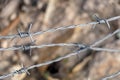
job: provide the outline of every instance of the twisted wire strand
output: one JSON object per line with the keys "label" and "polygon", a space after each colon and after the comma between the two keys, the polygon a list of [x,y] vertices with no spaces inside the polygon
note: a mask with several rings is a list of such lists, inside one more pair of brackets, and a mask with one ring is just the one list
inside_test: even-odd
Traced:
{"label": "twisted wire strand", "polygon": [[[118,49],[114,49],[100,48],[94,47],[97,43],[97,46],[99,42],[100,43],[109,38],[113,36],[113,34],[114,36],[116,32],[119,32],[119,29],[117,29],[117,30],[105,37],[101,40],[96,41],[96,42],[91,45],[76,44],[70,43],[65,43],[51,44],[46,44],[38,46],[32,46],[29,48],[41,48],[45,47],[58,46],[78,46],[80,49],[78,51],[71,53],[70,53],[66,55],[53,60],[52,60],[38,64],[27,67],[22,67],[21,69],[17,70],[14,71],[8,74],[7,74],[0,76],[0,79],[2,79],[13,76],[16,74],[28,73],[28,70],[30,70],[34,68],[43,66],[51,64],[55,62],[57,62],[70,57],[75,55],[80,54],[80,53],[90,49],[90,50],[99,51],[103,51],[116,52],[120,52],[120,50]],[[14,49],[18,50],[16,49],[21,49],[21,47],[16,48],[16,47],[12,48],[8,48],[8,50],[16,50]],[[6,48],[5,50],[7,50]]]}
{"label": "twisted wire strand", "polygon": [[[73,25],[69,26],[65,26],[56,28],[52,28],[44,31],[40,31],[33,33],[29,33],[29,35],[26,35],[27,38],[30,34],[30,37],[32,36],[39,35],[49,32],[54,32],[59,30],[63,30],[70,29],[78,27],[83,27],[89,25],[104,24],[102,23],[106,24],[106,21],[108,22],[120,19],[120,16],[116,16],[105,20],[99,20],[99,22],[97,21],[84,24]],[[21,36],[18,34],[12,34],[14,35],[0,36],[0,39],[6,39],[17,38]],[[110,25],[107,23],[107,24],[109,27]]]}
{"label": "twisted wire strand", "polygon": [[[28,47],[31,49],[35,48],[39,48],[50,47],[61,46],[59,47],[68,46],[77,46],[82,47],[86,46],[82,44],[70,43],[58,43],[56,44],[45,44],[33,46],[29,45]],[[4,51],[17,50],[27,50],[23,48],[25,48],[25,45],[21,45],[21,46],[14,47],[4,48],[0,48],[0,51]],[[27,46],[26,45],[26,47],[27,47]]]}
{"label": "twisted wire strand", "polygon": [[93,47],[100,44],[101,43],[107,39],[111,37],[117,33],[120,32],[120,29],[118,29],[116,30],[105,37],[93,43],[95,44],[91,45],[91,47]]}
{"label": "twisted wire strand", "polygon": [[102,80],[106,80],[111,79],[118,76],[119,74],[120,76],[120,71],[118,72],[113,74],[102,79]]}

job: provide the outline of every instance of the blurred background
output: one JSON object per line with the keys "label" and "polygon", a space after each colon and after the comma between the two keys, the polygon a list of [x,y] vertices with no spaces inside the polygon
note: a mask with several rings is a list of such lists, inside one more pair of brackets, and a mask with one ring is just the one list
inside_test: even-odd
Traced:
{"label": "blurred background", "polygon": [[[81,24],[93,21],[95,21],[94,17],[92,16],[95,14],[101,18],[108,18],[120,15],[120,0],[0,0],[0,35],[5,35],[18,34],[17,30],[19,27],[22,32],[27,31],[28,26],[31,21],[33,24],[31,31],[32,32],[34,32],[46,30],[52,28],[64,26],[74,25]],[[54,63],[53,64],[41,67],[30,70],[30,75],[23,74],[4,79],[5,80],[98,80],[113,73],[118,72],[120,69],[120,54],[118,53],[102,52],[91,51],[87,51],[83,53],[81,53],[78,58],[78,56],[73,56],[67,59]],[[29,51],[16,50],[18,51],[1,51],[0,54],[0,75],[6,74],[17,69],[21,69],[21,64],[28,66],[48,61],[70,53],[76,50],[76,48],[74,47],[48,47],[50,48],[45,47],[47,48],[37,49],[32,49],[32,53],[31,57]],[[110,22],[111,28],[112,29],[108,29],[106,24],[101,24],[97,25],[95,29],[92,28],[92,25],[72,29],[53,32],[50,32],[36,36],[33,37],[34,40],[36,40],[35,45],[37,45],[49,43],[74,43],[91,44],[100,39],[104,37],[111,32],[119,28],[120,24],[120,20],[118,20]],[[29,38],[17,38],[13,39],[1,39],[0,42],[0,47],[5,48],[14,46],[19,45],[28,44],[31,42]],[[98,47],[104,47],[109,48],[120,49],[120,42],[119,40],[120,36],[120,32],[113,37],[103,42],[102,44],[98,45]],[[120,78],[118,75],[116,78],[112,79],[113,80],[119,80]]]}

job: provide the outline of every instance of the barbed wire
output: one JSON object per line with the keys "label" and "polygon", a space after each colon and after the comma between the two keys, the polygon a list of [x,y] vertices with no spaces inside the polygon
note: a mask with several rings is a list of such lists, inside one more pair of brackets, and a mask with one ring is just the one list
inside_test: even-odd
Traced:
{"label": "barbed wire", "polygon": [[120,76],[120,71],[118,72],[113,74],[102,79],[102,80],[106,80],[111,79],[118,76],[119,74]]}
{"label": "barbed wire", "polygon": [[[106,37],[105,37],[99,40],[98,40],[92,44],[90,45],[85,45],[77,43],[65,43],[51,44],[45,44],[37,46],[28,46],[31,48],[41,48],[46,47],[61,46],[77,46],[79,49],[77,51],[70,53],[66,55],[53,60],[52,60],[38,64],[27,67],[24,67],[24,66],[18,70],[16,70],[8,74],[7,74],[0,76],[0,79],[2,79],[13,76],[16,74],[28,73],[26,74],[30,73],[28,71],[34,68],[35,68],[51,64],[55,62],[57,62],[70,57],[76,55],[81,54],[79,53],[83,52],[87,50],[102,51],[116,52],[120,52],[120,49],[115,49],[101,48],[96,47],[94,46],[98,45],[107,39],[111,37],[117,33],[120,32],[120,29],[115,30],[113,33],[108,34]],[[13,48],[6,48],[2,49],[4,48],[0,49],[1,50],[14,50],[23,49],[24,51],[23,47],[13,47],[15,48],[11,47]]]}
{"label": "barbed wire", "polygon": [[[93,25],[96,26],[98,24],[103,24],[103,23],[107,24],[108,28],[110,28],[110,26],[109,22],[112,21],[120,19],[120,16],[115,16],[117,17],[112,17],[108,19],[96,19],[96,21],[88,23],[75,25],[66,26],[54,28],[49,29],[44,31],[40,31],[32,33],[30,33],[31,26],[30,28],[31,24],[27,27],[30,27],[28,31],[26,32],[22,32],[18,31],[18,34],[9,35],[5,36],[0,36],[0,39],[9,39],[21,37],[21,38],[24,37],[30,37],[33,42],[32,36],[39,35],[49,32],[54,32],[59,30],[63,30],[70,29],[78,27],[83,27],[89,25]],[[92,26],[92,27],[93,27],[94,26]]]}

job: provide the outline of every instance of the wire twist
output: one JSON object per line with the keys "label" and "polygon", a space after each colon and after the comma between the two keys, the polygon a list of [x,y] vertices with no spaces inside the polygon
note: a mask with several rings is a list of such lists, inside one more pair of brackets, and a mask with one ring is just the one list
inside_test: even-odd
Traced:
{"label": "wire twist", "polygon": [[18,34],[21,38],[27,37],[30,37],[31,42],[35,42],[34,41],[30,32],[32,25],[32,24],[31,22],[28,26],[28,31],[26,32],[22,32],[18,29],[17,28]]}

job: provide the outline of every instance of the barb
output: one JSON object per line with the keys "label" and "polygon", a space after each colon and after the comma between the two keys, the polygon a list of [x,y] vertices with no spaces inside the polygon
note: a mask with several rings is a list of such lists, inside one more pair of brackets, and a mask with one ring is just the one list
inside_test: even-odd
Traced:
{"label": "barb", "polygon": [[0,76],[0,80],[5,78],[13,76],[17,74],[27,73],[29,76],[30,74],[27,69],[27,68],[23,66],[18,70],[16,70],[8,74],[6,74],[2,76]]}
{"label": "barb", "polygon": [[[28,26],[28,31],[26,32],[20,32],[19,28],[18,30],[17,28],[18,34],[20,37],[20,38],[29,37],[30,37],[31,42],[35,42],[34,41],[31,34],[30,35],[31,26],[32,28],[32,24],[31,22]],[[15,37],[14,36],[14,38],[15,38]]]}
{"label": "barb", "polygon": [[[49,32],[54,32],[59,30],[63,30],[70,29],[78,27],[84,27],[88,25],[95,25],[100,23],[101,24],[106,23],[104,24],[108,23],[107,24],[110,29],[110,26],[108,22],[113,21],[119,19],[120,19],[120,16],[115,16],[117,17],[114,17],[104,20],[103,19],[98,21],[88,23],[84,24],[81,24],[68,26],[61,27],[49,29],[44,31],[34,32],[36,33],[30,33],[29,31],[29,35],[32,36],[39,35]],[[14,35],[0,36],[0,39],[6,39],[17,38],[21,35],[17,34],[12,34]],[[28,34],[24,34],[25,37],[28,37]],[[29,29],[30,30],[31,29],[31,25]],[[21,33],[21,32],[20,31],[20,33]],[[31,37],[31,39],[32,39],[32,38]]]}
{"label": "barb", "polygon": [[[36,44],[33,43],[35,42],[30,42],[32,43],[28,43],[21,46],[23,51],[25,52],[26,51],[30,51],[29,54],[30,52],[30,57],[32,55],[31,51],[32,52],[32,50],[31,46]],[[19,46],[20,46],[20,45],[19,44]]]}
{"label": "barb", "polygon": [[[111,28],[108,20],[106,19],[102,19],[95,15],[94,14],[96,21],[99,23],[97,24],[101,24],[101,20],[105,20],[103,21],[108,25],[106,26],[110,29]],[[92,27],[95,28],[96,24]]]}
{"label": "barb", "polygon": [[24,73],[31,74],[28,72],[26,67],[22,66],[19,70],[15,70],[13,73],[13,77],[15,74],[20,74]]}

